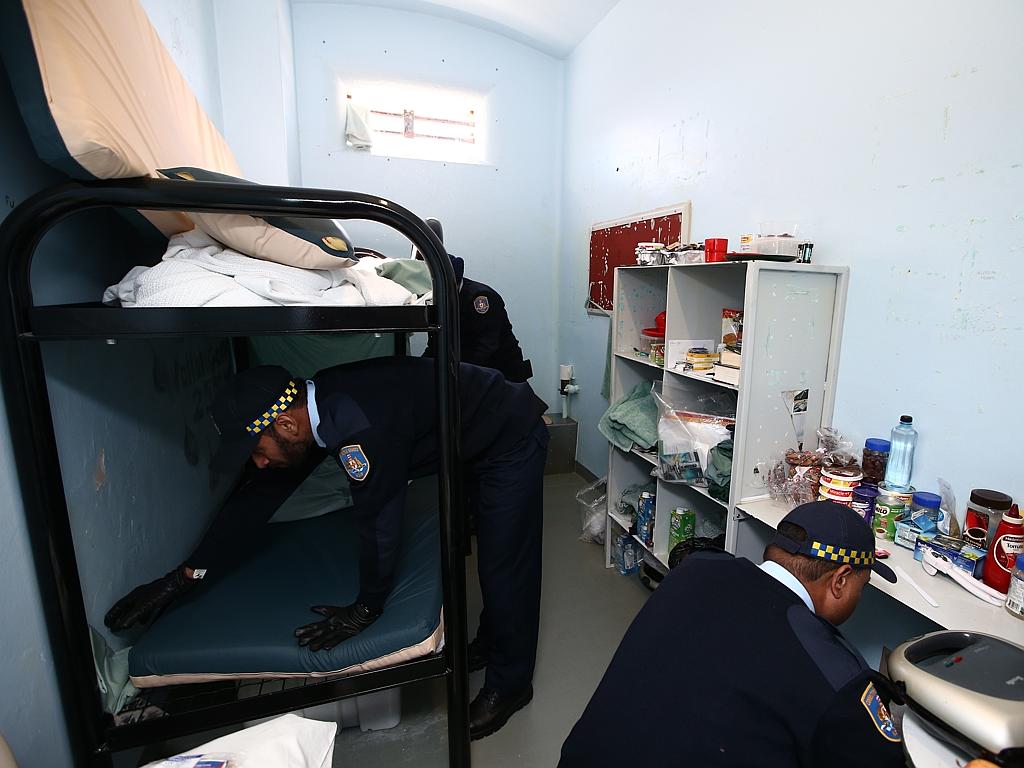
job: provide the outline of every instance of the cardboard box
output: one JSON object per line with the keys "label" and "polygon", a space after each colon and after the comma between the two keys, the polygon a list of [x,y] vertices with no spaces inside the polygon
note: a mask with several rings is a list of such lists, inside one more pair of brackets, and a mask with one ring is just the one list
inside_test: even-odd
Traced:
{"label": "cardboard box", "polygon": [[986,552],[981,549],[966,544],[962,541],[934,533],[919,533],[914,554],[915,560],[919,561],[923,560],[923,551],[927,548],[945,556],[957,567],[976,578],[980,578]]}

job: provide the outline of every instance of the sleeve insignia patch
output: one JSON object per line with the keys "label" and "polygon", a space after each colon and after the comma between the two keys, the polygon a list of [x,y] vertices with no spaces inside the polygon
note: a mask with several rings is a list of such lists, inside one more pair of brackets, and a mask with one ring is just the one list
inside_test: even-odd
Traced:
{"label": "sleeve insignia patch", "polygon": [[370,463],[362,448],[359,444],[343,446],[339,451],[338,459],[341,466],[352,480],[359,481],[363,481],[367,478],[370,471]]}
{"label": "sleeve insignia patch", "polygon": [[884,738],[891,742],[898,743],[902,741],[899,731],[888,709],[882,701],[872,683],[868,683],[861,697],[861,703],[878,731]]}

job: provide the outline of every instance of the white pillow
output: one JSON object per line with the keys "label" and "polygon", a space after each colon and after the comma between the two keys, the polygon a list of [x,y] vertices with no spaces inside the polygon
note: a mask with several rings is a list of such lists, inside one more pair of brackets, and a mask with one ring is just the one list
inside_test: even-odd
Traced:
{"label": "white pillow", "polygon": [[280,717],[217,739],[174,757],[148,764],[145,768],[191,768],[202,755],[209,760],[233,758],[229,768],[329,768],[332,762],[334,741],[337,728],[337,723],[308,720],[293,714],[286,714]]}

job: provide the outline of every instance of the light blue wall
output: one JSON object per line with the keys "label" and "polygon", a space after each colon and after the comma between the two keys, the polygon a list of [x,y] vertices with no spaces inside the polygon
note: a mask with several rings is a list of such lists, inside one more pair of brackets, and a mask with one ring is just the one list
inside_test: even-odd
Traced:
{"label": "light blue wall", "polygon": [[[203,462],[209,448],[195,415],[196,397],[218,369],[201,357],[204,345],[176,346],[174,342],[109,345],[91,343],[46,345],[44,353],[62,463],[90,621],[98,625],[111,600],[139,581],[163,573],[183,557],[201,531],[219,489],[211,489]],[[21,766],[66,766],[71,759],[30,551],[5,416],[0,414],[0,611],[0,728]],[[159,257],[161,245],[110,212],[89,212],[62,224],[45,239],[38,253],[33,282],[38,302],[97,300],[103,287],[119,277],[129,264]],[[159,30],[215,121],[219,121],[219,86],[210,55],[211,4],[184,0],[179,3],[147,3]],[[33,192],[61,181],[63,177],[37,161],[10,90],[6,73],[0,68],[0,143],[5,147],[0,163],[0,219]],[[153,350],[163,348],[161,365],[154,363]],[[188,427],[195,432],[194,440],[186,437]]]}
{"label": "light blue wall", "polygon": [[693,200],[693,237],[737,236],[764,220],[794,219],[815,243],[814,259],[826,264],[850,264],[852,275],[834,421],[855,439],[887,434],[901,413],[913,413],[921,431],[915,485],[933,490],[937,475],[952,481],[962,508],[971,487],[993,487],[1024,496],[1013,447],[1024,422],[1014,396],[1024,376],[1024,307],[1021,303],[1024,239],[1024,104],[1012,95],[1024,55],[1013,31],[1024,23],[1024,7],[1010,0],[989,3],[982,14],[959,2],[859,3],[707,3],[622,0],[569,58],[566,83],[565,187],[560,274],[559,347],[563,357],[575,356],[583,389],[581,460],[597,473],[605,468],[605,444],[592,426],[606,404],[597,398],[607,322],[585,317],[587,236],[591,223],[686,199]]}
{"label": "light blue wall", "polygon": [[[477,28],[416,13],[343,4],[301,3],[292,7],[303,184],[309,186],[363,191],[392,199],[422,216],[436,216],[444,222],[447,249],[466,259],[466,276],[492,285],[506,298],[515,331],[537,374],[532,383],[540,396],[557,408],[556,337],[558,286],[552,266],[557,260],[561,162],[562,62],[511,40]],[[392,79],[489,92],[490,163],[486,165],[446,164],[372,156],[344,148],[343,92],[339,98],[339,82],[363,78]],[[374,244],[396,255],[408,254],[408,243],[385,237],[381,230],[353,225],[352,233],[359,243]]]}
{"label": "light blue wall", "polygon": [[286,0],[217,0],[215,5],[216,45],[224,120],[224,136],[231,147],[246,178],[259,183],[299,186],[300,182],[298,135],[290,2]]}
{"label": "light blue wall", "polygon": [[[732,243],[765,220],[795,220],[816,244],[814,256],[821,263],[850,265],[852,273],[834,422],[856,440],[887,433],[901,413],[913,413],[921,432],[914,484],[932,490],[939,475],[954,483],[961,511],[970,488],[982,486],[1024,495],[1014,444],[1024,424],[1014,394],[1024,376],[1024,307],[1019,300],[1024,282],[1024,132],[1024,106],[1011,95],[1024,55],[1014,32],[1024,23],[1024,7],[1009,1],[990,3],[983,15],[959,2],[857,3],[670,3],[657,0],[622,0],[574,52],[567,64],[564,196],[559,317],[561,357],[575,356],[582,394],[580,461],[600,475],[607,465],[607,446],[593,426],[607,404],[596,395],[603,370],[607,321],[584,315],[589,228],[595,222],[684,200],[693,200],[693,240],[726,235]],[[919,615],[872,589],[845,631],[873,664],[878,662],[881,646],[936,627]]]}
{"label": "light blue wall", "polygon": [[220,131],[224,132],[218,50],[214,18],[215,0],[139,0],[150,20],[204,109]]}

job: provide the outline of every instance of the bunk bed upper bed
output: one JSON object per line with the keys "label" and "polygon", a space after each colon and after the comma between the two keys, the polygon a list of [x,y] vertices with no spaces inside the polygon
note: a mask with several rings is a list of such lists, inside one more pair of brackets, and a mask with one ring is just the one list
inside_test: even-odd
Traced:
{"label": "bunk bed upper bed", "polygon": [[[2,4],[0,31],[5,66],[39,156],[77,180],[47,189],[18,205],[0,225],[0,352],[4,369],[3,388],[23,504],[57,678],[77,764],[110,765],[114,751],[435,677],[447,678],[450,765],[469,765],[464,540],[460,466],[458,387],[458,307],[455,275],[442,245],[418,216],[388,200],[360,193],[161,178],[154,169],[194,164],[236,176],[238,167],[221,136],[211,127],[136,0],[112,0],[98,7],[86,0],[26,0]],[[328,674],[304,677],[302,685],[271,688],[264,695],[240,697],[238,685],[188,684],[156,689],[152,700],[162,717],[116,721],[103,713],[41,349],[49,341],[186,337],[226,337],[370,331],[431,333],[437,349],[439,481],[411,496],[418,500],[407,516],[420,533],[405,566],[419,564],[421,593],[412,598],[422,616],[396,610],[391,616],[422,623],[433,637],[443,627],[443,649],[437,641],[411,654],[371,651],[330,664]],[[57,223],[94,207],[139,211],[166,236],[186,230],[205,216],[335,220],[364,219],[395,229],[423,252],[433,284],[432,306],[111,307],[94,300],[68,304],[37,303],[33,292],[32,261],[41,240]],[[143,645],[135,670],[152,683],[176,682],[176,667],[164,681],[149,673],[167,662],[146,652],[160,645],[155,636]],[[290,536],[344,535],[344,521],[333,519],[292,525]],[[407,627],[397,626],[391,645],[410,642]],[[173,638],[173,616],[169,612],[160,622]],[[142,105],[150,114],[124,113],[126,105]],[[234,670],[242,679],[269,669]],[[443,611],[443,626],[436,619],[438,601]]]}

